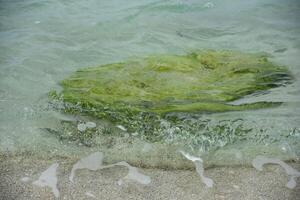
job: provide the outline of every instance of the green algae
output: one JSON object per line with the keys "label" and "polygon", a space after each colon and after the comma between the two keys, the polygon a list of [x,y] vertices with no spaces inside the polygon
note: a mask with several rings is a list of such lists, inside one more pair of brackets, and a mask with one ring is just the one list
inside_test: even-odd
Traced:
{"label": "green algae", "polygon": [[[146,141],[154,142],[162,140],[161,125],[162,120],[182,124],[182,118],[175,115],[183,113],[187,115],[195,114],[234,111],[267,108],[278,106],[282,102],[258,102],[247,104],[234,105],[230,103],[247,95],[267,90],[271,88],[278,87],[291,82],[292,77],[286,68],[271,63],[265,55],[251,54],[229,51],[217,51],[210,50],[196,52],[185,55],[167,55],[151,56],[146,58],[131,60],[125,62],[110,64],[82,69],[77,71],[61,82],[62,90],[59,94],[55,90],[49,93],[50,97],[64,103],[63,111],[70,113],[79,113],[125,126],[129,132],[139,132]],[[78,133],[79,137],[73,134],[71,138],[79,138],[82,144],[87,138],[90,142],[95,135]]]}
{"label": "green algae", "polygon": [[[227,104],[229,102],[238,99],[246,95],[280,86],[283,81],[290,80],[291,76],[285,68],[269,62],[266,56],[253,54],[245,54],[237,52],[227,51],[202,51],[198,52],[179,56],[173,55],[153,56],[138,60],[129,61],[121,63],[109,64],[97,67],[81,69],[76,72],[68,78],[61,82],[63,90],[60,94],[64,102],[67,102],[75,104],[79,103],[82,107],[91,110],[91,114],[95,116],[102,117],[108,116],[109,110],[116,112],[129,112],[133,114],[140,112],[148,112],[158,114],[164,114],[172,112],[216,112],[233,111],[262,108],[277,105],[277,103],[269,103],[265,102],[252,104],[234,105]],[[93,109],[105,112],[103,113],[92,113]],[[52,98],[57,93],[51,93]]]}

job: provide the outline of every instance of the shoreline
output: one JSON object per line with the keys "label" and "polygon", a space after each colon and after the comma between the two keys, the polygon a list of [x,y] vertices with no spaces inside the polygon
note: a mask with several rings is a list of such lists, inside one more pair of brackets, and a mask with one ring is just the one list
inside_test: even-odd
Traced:
{"label": "shoreline", "polygon": [[190,170],[194,169],[194,164],[186,159],[179,151],[183,151],[202,159],[205,170],[206,169],[218,167],[237,167],[251,167],[252,160],[258,155],[277,158],[285,162],[295,163],[300,162],[297,152],[290,150],[286,150],[289,146],[284,146],[280,143],[275,143],[271,145],[248,144],[232,144],[214,151],[208,152],[202,155],[196,153],[188,150],[184,147],[179,145],[170,145],[158,143],[146,143],[143,141],[135,141],[131,143],[120,140],[112,148],[100,147],[81,147],[69,145],[63,146],[59,149],[45,149],[38,151],[29,147],[20,149],[15,151],[0,151],[0,161],[2,157],[32,157],[32,159],[46,159],[50,160],[54,159],[65,159],[74,162],[94,152],[104,152],[104,163],[110,164],[121,161],[125,161],[136,167],[151,169],[174,170]]}
{"label": "shoreline", "polygon": [[[13,199],[55,199],[55,198],[49,187],[39,187],[32,184],[40,175],[44,171],[55,162],[60,163],[57,172],[58,183],[57,186],[61,196],[57,199],[165,199],[205,199],[209,200],[236,199],[254,200],[259,199],[279,199],[294,200],[300,196],[300,188],[299,177],[297,181],[298,185],[293,189],[289,189],[285,187],[288,177],[280,166],[276,165],[270,165],[264,166],[264,171],[258,171],[252,167],[238,166],[216,167],[205,169],[204,174],[213,180],[215,184],[212,188],[207,188],[201,181],[195,169],[189,170],[178,170],[148,169],[141,168],[137,169],[142,173],[152,178],[150,185],[143,185],[130,180],[125,181],[122,185],[118,185],[118,179],[126,174],[128,170],[123,167],[116,167],[93,171],[82,169],[77,171],[74,184],[69,183],[69,176],[73,165],[78,159],[67,159],[62,157],[42,158],[38,158],[31,155],[25,156],[0,156],[0,173],[1,183],[0,188],[2,192],[0,198],[8,200]],[[298,170],[300,169],[300,162],[288,164]],[[27,182],[21,180],[25,177],[28,178]]]}

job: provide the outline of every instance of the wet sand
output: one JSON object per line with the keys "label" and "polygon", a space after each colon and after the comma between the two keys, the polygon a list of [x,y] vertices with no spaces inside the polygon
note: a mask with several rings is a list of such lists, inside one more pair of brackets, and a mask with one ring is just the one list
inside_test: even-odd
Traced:
{"label": "wet sand", "polygon": [[[151,177],[151,183],[148,185],[142,185],[138,183],[127,180],[121,186],[117,183],[120,178],[126,175],[128,170],[123,167],[116,167],[94,171],[84,169],[76,171],[75,181],[73,184],[69,182],[69,178],[72,166],[78,159],[64,158],[35,157],[34,155],[0,155],[0,200],[16,200],[55,199],[55,198],[49,187],[39,187],[32,184],[33,181],[37,180],[41,173],[54,163],[58,161],[59,165],[57,172],[58,182],[57,186],[61,196],[57,199],[96,199],[107,200],[112,199],[116,200],[133,199],[139,200],[143,199],[152,200],[168,199],[173,200],[180,200],[184,199],[191,200],[197,199],[214,200],[220,200],[224,199],[235,200],[295,200],[300,199],[300,179],[297,180],[298,185],[293,189],[289,189],[285,187],[288,177],[280,166],[274,165],[267,165],[262,172],[258,171],[252,167],[218,167],[206,169],[204,173],[206,176],[213,179],[215,184],[212,188],[207,188],[201,181],[195,170],[173,170],[151,169],[139,169],[140,172]],[[296,163],[288,163],[293,167],[298,170],[300,169],[300,162]],[[30,177],[27,182],[20,180],[25,177]]]}

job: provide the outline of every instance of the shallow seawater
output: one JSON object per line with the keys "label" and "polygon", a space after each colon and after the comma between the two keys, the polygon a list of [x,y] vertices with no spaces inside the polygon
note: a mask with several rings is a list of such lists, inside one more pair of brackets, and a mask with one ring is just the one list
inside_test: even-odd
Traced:
{"label": "shallow seawater", "polygon": [[[152,1],[122,1],[118,0],[101,2],[94,0],[80,2],[75,0],[61,1],[29,1],[0,1],[0,152],[20,153],[27,152],[38,155],[67,156],[79,157],[90,152],[103,151],[111,161],[123,160],[143,166],[166,167],[185,166],[186,161],[178,151],[183,150],[202,157],[207,165],[251,164],[251,160],[257,155],[263,154],[287,160],[299,158],[300,152],[300,64],[299,60],[300,50],[300,3],[295,0],[281,1],[277,0],[249,1],[204,1],[188,0]],[[86,145],[79,142],[63,140],[47,130],[66,131],[61,129],[61,121],[73,121],[79,125],[82,121],[95,123],[102,126],[104,122],[80,116],[64,115],[49,105],[48,92],[53,89],[60,90],[59,82],[78,69],[86,67],[122,61],[138,57],[161,54],[183,54],[200,49],[225,49],[253,53],[266,53],[272,62],[286,66],[296,79],[292,84],[271,90],[263,94],[250,95],[233,103],[240,103],[262,101],[277,101],[285,103],[277,108],[259,110],[210,114],[203,114],[196,116],[178,131],[177,126],[162,120],[162,128],[157,134],[163,137],[164,144],[152,142],[137,136],[140,133],[126,133],[121,124],[110,127],[121,136],[117,138],[106,136],[96,138],[93,145]],[[243,134],[236,134],[241,129]],[[193,135],[189,127],[193,127]]]}

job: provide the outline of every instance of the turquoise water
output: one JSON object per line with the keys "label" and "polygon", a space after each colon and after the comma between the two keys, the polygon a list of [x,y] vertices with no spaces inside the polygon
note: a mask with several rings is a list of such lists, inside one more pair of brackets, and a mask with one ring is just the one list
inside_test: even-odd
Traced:
{"label": "turquoise water", "polygon": [[[60,89],[59,82],[79,68],[121,61],[131,58],[140,57],[156,54],[182,54],[199,49],[228,49],[246,52],[262,52],[271,56],[270,61],[287,66],[296,79],[294,83],[283,87],[274,89],[265,94],[249,96],[234,103],[261,101],[280,101],[285,103],[281,106],[273,109],[205,115],[200,116],[201,121],[210,120],[209,126],[214,127],[223,120],[233,121],[241,118],[244,125],[252,130],[247,137],[236,142],[229,141],[231,132],[211,143],[220,151],[212,151],[213,155],[224,155],[223,151],[231,152],[242,147],[253,154],[259,154],[267,147],[272,146],[270,153],[274,153],[284,158],[295,158],[299,157],[300,129],[300,64],[299,60],[300,50],[300,1],[259,0],[247,1],[228,0],[202,1],[191,0],[155,1],[77,1],[73,0],[63,1],[0,1],[0,152],[31,152],[39,154],[63,155],[76,154],[80,155],[84,152],[101,148],[101,142],[92,148],[76,143],[64,142],[44,131],[44,128],[57,128],[61,120],[71,118],[61,114],[50,107],[47,94],[52,89]],[[198,154],[206,153],[210,150],[204,147],[204,143],[196,139],[187,141],[184,148]],[[139,151],[149,144],[140,140],[134,149],[122,150],[128,153],[127,158],[131,160],[142,159]],[[174,131],[168,131],[166,138],[168,145],[177,145],[178,141],[187,140],[185,136],[174,136]],[[123,139],[107,150],[118,159],[117,150],[124,148],[119,145],[128,140]],[[156,150],[153,154],[167,154],[167,148],[163,151]],[[169,151],[175,152],[177,147],[170,147]],[[226,164],[229,160],[221,159],[221,163]],[[260,143],[260,137],[267,138]],[[234,128],[230,122],[228,127]],[[207,160],[211,159],[209,153]],[[209,141],[215,140],[209,137]]]}

